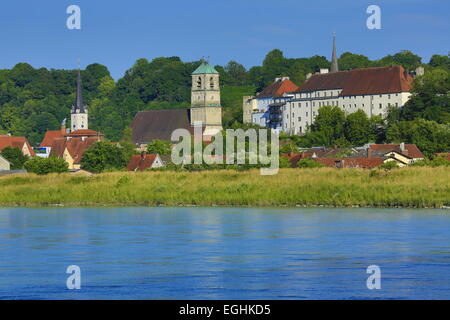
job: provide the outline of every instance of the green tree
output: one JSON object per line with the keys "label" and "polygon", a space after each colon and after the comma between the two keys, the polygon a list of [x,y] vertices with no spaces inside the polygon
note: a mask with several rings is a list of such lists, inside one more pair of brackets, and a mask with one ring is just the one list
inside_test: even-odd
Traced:
{"label": "green tree", "polygon": [[361,146],[365,144],[370,141],[374,141],[374,136],[372,130],[373,129],[370,121],[366,114],[363,110],[359,110],[355,112],[348,115],[345,120],[344,129],[345,136],[348,141],[353,145],[357,146]]}
{"label": "green tree", "polygon": [[363,55],[355,54],[348,52],[344,52],[340,57],[338,61],[340,71],[341,70],[345,70],[359,68],[366,68],[371,66],[371,62],[367,57]]}
{"label": "green tree", "polygon": [[30,172],[40,175],[45,175],[49,173],[63,173],[68,171],[68,165],[64,159],[55,157],[44,158],[38,157],[33,157],[26,161],[24,164],[25,169]]}
{"label": "green tree", "polygon": [[446,124],[440,124],[436,122],[418,118],[412,121],[399,121],[388,128],[386,135],[388,141],[398,143],[402,142],[416,144],[421,151],[428,156],[430,156],[435,153],[442,152],[447,152],[450,148],[450,125]]}
{"label": "green tree", "polygon": [[29,159],[28,157],[24,155],[20,149],[16,147],[10,147],[8,146],[1,151],[0,155],[10,162],[11,164],[11,168],[12,170],[21,169],[24,167],[24,163]]}
{"label": "green tree", "polygon": [[412,95],[401,111],[400,118],[403,120],[412,120],[416,118],[422,118],[435,121],[441,123],[450,123],[450,72],[442,69],[435,69],[427,72],[423,75],[418,77],[414,80],[413,87],[411,91]]}
{"label": "green tree", "polygon": [[171,155],[172,145],[170,141],[165,141],[157,139],[153,139],[148,145],[147,148],[147,152],[150,153],[156,153],[160,155]]}
{"label": "green tree", "polygon": [[311,127],[311,132],[316,132],[315,143],[321,144],[329,146],[333,145],[338,138],[344,136],[344,132],[345,114],[339,107],[324,106],[319,109],[314,122]]}
{"label": "green tree", "polygon": [[121,170],[127,165],[128,161],[127,156],[124,150],[118,146],[114,145],[107,141],[101,141],[96,143],[92,146],[86,150],[81,160],[81,168],[85,170],[97,173],[103,172],[107,170]]}

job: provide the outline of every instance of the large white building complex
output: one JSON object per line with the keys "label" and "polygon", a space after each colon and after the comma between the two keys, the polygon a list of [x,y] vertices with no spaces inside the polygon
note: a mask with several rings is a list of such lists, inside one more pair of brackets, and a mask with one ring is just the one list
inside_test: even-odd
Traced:
{"label": "large white building complex", "polygon": [[389,106],[402,107],[409,98],[412,78],[401,66],[389,66],[376,68],[358,69],[334,72],[326,72],[313,75],[302,84],[299,89],[292,93],[293,97],[282,108],[282,130],[287,133],[296,134],[304,133],[314,121],[320,107],[325,106],[337,106],[348,114],[362,109],[370,117],[377,115],[384,117]]}
{"label": "large white building complex", "polygon": [[[331,69],[322,69],[314,75],[308,74],[306,79],[296,90],[284,90],[275,94],[269,91],[277,84],[277,81],[261,92],[266,93],[264,99],[270,102],[265,104],[265,108],[260,108],[261,94],[254,97],[244,97],[243,105],[244,121],[279,130],[291,134],[303,134],[314,121],[320,107],[327,106],[336,106],[342,109],[347,114],[359,110],[363,110],[369,118],[376,115],[385,117],[389,106],[402,107],[409,99],[413,78],[402,66],[389,66],[339,71],[336,50],[335,39],[333,39],[333,47]],[[287,78],[279,78],[278,83]]]}

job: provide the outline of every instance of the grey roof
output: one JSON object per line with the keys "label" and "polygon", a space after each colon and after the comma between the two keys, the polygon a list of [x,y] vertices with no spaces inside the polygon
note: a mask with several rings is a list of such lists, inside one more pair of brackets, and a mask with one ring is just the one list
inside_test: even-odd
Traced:
{"label": "grey roof", "polygon": [[331,68],[330,72],[335,72],[339,71],[338,66],[338,62],[336,52],[336,38],[334,33],[333,35],[333,42],[332,59]]}
{"label": "grey roof", "polygon": [[132,131],[132,141],[135,143],[144,144],[156,139],[170,141],[172,132],[178,128],[187,129],[192,134],[194,132],[190,122],[190,109],[171,109],[167,110],[155,110],[141,111],[137,113],[131,125]]}
{"label": "grey roof", "polygon": [[76,110],[80,110],[80,113],[85,113],[85,108],[83,102],[82,89],[81,80],[81,76],[79,68],[78,70],[77,78],[77,82],[76,97],[75,104],[73,107],[73,112],[76,112]]}

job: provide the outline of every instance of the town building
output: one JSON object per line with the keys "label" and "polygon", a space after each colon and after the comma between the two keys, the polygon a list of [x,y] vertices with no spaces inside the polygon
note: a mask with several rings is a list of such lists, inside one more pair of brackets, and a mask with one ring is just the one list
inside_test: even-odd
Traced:
{"label": "town building", "polygon": [[281,107],[293,96],[287,93],[297,90],[298,86],[291,81],[288,77],[280,77],[275,79],[275,81],[260,92],[255,97],[244,99],[243,104],[243,109],[244,123],[248,122],[250,119],[248,115],[251,114],[251,123],[264,127],[275,129],[281,129],[282,124],[281,121]]}
{"label": "town building", "polygon": [[104,140],[104,136],[102,133],[89,129],[88,124],[88,112],[86,107],[83,102],[80,70],[78,70],[76,96],[75,103],[72,107],[71,114],[71,129],[66,128],[66,120],[63,121],[59,130],[48,130],[45,135],[43,140],[37,149],[38,151],[37,155],[41,157],[46,157],[53,156],[62,158],[69,164],[69,170],[76,170],[80,169],[81,163],[81,159],[86,149],[90,147],[96,142]]}
{"label": "town building", "polygon": [[133,155],[132,156],[127,166],[128,171],[144,171],[148,169],[159,168],[163,167],[164,166],[164,162],[163,161],[159,155],[154,153],[150,154],[145,153],[147,152],[141,152],[141,154]]}
{"label": "town building", "polygon": [[5,171],[10,171],[11,169],[11,163],[6,159],[0,155],[0,172]]}
{"label": "town building", "polygon": [[132,131],[132,141],[143,150],[149,142],[156,139],[170,141],[172,132],[178,129],[187,129],[192,135],[194,132],[194,125],[201,126],[202,133],[205,140],[211,140],[214,135],[222,131],[222,111],[220,97],[219,74],[208,62],[203,60],[200,66],[191,75],[192,80],[191,95],[191,107],[187,109],[165,110],[155,110],[139,111],[136,115],[131,125]]}
{"label": "town building", "polygon": [[88,129],[88,111],[86,106],[84,105],[83,100],[80,69],[78,69],[77,79],[76,98],[75,104],[72,106],[71,113],[71,129],[72,131]]}
{"label": "town building", "polygon": [[390,161],[395,161],[400,168],[426,158],[415,144],[409,144],[401,143],[399,144],[368,144],[362,147],[350,148],[328,147],[315,147],[307,149],[300,153],[283,154],[289,161],[293,167],[297,167],[300,160],[309,158],[323,164],[328,167],[343,168],[373,168]]}
{"label": "town building", "polygon": [[8,134],[9,135],[0,135],[0,153],[4,148],[9,147],[16,148],[20,149],[25,156],[32,157],[36,155],[33,149],[28,141],[25,137],[20,137],[12,136]]}
{"label": "town building", "polygon": [[318,113],[319,108],[326,106],[338,107],[347,114],[362,110],[370,117],[377,115],[383,117],[385,116],[389,107],[401,107],[409,100],[413,77],[401,66],[381,67],[332,72],[325,70],[313,75],[300,85],[299,89],[291,93],[293,97],[283,106],[282,119],[283,131],[290,134],[300,134],[305,133],[314,120]]}

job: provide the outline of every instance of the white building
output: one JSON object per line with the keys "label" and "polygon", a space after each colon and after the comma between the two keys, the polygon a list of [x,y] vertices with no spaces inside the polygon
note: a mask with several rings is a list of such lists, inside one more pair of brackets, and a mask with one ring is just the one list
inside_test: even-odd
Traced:
{"label": "white building", "polygon": [[[288,77],[280,77],[275,79],[275,81],[254,97],[250,99],[245,97],[243,104],[244,123],[250,120],[254,124],[264,127],[270,127],[274,129],[281,128],[281,116],[279,121],[269,112],[271,107],[278,108],[293,96],[286,92],[296,91],[299,87],[293,83]],[[251,118],[247,115],[251,112]]]}
{"label": "white building", "polygon": [[282,117],[282,131],[292,134],[303,134],[313,122],[318,113],[318,109],[323,106],[337,106],[348,114],[362,109],[370,117],[376,115],[385,116],[389,106],[402,107],[409,98],[413,77],[406,72],[402,66],[388,66],[375,68],[357,69],[345,71],[330,72],[326,69],[308,78],[296,91],[292,92],[293,98],[289,100],[283,108]]}

